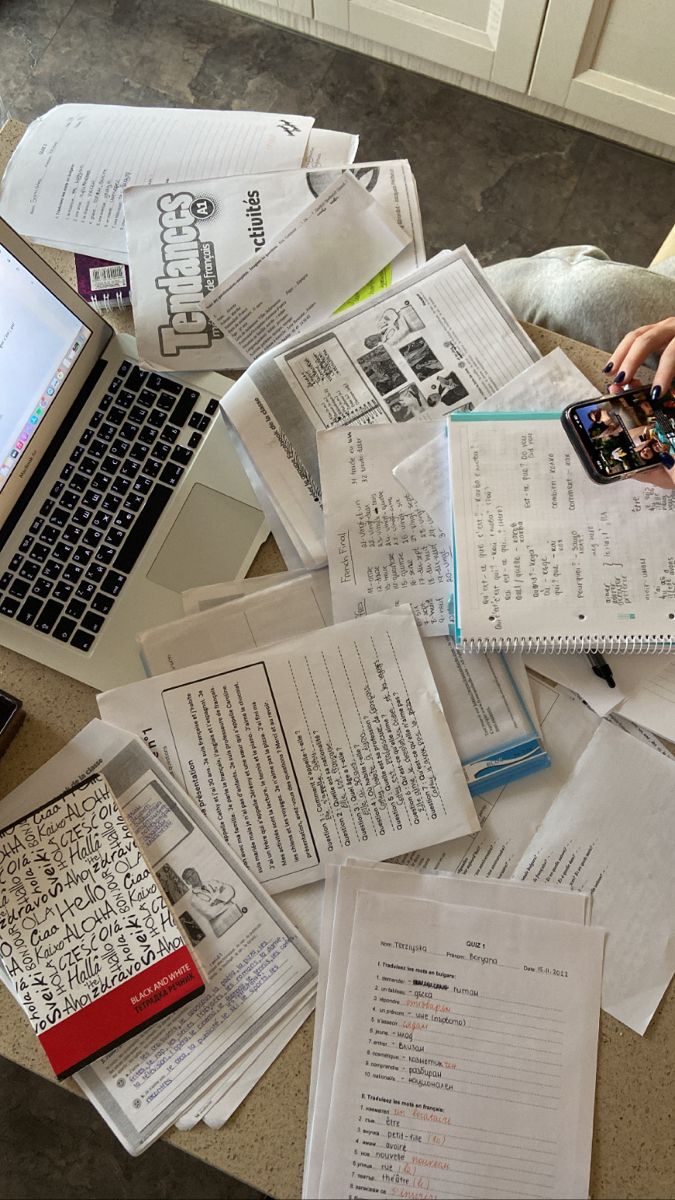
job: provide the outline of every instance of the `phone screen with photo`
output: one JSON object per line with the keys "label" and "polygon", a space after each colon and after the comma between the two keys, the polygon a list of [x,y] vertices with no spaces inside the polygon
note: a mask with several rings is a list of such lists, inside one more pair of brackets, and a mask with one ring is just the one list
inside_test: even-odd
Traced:
{"label": "phone screen with photo", "polygon": [[650,400],[650,388],[646,387],[573,406],[570,412],[570,420],[587,454],[599,475],[609,478],[660,464],[673,466],[671,459],[675,457],[675,396],[670,392],[657,401]]}

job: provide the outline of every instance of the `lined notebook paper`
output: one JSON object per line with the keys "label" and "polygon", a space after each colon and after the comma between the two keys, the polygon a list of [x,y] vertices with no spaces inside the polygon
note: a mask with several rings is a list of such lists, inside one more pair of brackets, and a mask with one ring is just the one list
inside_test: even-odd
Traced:
{"label": "lined notebook paper", "polygon": [[581,650],[598,648],[627,651],[670,648],[675,634],[675,493],[631,480],[601,487],[587,478],[570,445],[557,415],[540,413],[462,413],[450,417],[450,455],[455,543],[455,637],[463,646],[476,649]]}

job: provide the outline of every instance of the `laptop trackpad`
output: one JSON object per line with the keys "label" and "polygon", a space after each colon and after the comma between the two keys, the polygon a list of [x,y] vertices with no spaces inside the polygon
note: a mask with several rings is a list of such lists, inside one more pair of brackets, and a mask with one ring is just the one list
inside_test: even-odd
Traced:
{"label": "laptop trackpad", "polygon": [[189,494],[147,575],[154,582],[177,593],[190,588],[235,579],[264,520],[263,514],[258,509],[197,482]]}

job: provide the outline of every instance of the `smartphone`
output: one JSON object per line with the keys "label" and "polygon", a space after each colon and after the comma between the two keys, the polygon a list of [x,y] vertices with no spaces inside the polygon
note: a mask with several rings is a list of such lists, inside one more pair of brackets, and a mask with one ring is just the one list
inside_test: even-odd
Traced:
{"label": "smartphone", "polygon": [[650,386],[644,386],[601,398],[572,404],[566,407],[561,416],[563,426],[588,475],[596,482],[604,484],[632,476],[659,465],[675,467],[675,395],[671,390],[656,401],[650,399]]}

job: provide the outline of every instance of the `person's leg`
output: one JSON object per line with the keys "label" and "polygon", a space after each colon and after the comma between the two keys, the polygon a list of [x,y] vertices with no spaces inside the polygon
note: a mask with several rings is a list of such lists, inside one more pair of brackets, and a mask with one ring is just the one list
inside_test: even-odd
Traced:
{"label": "person's leg", "polygon": [[487,267],[486,272],[492,284],[519,319],[531,322],[611,352],[629,330],[664,319],[675,314],[675,259],[666,259],[652,269],[614,262],[599,248],[591,246],[557,247],[529,258],[513,259]]}

